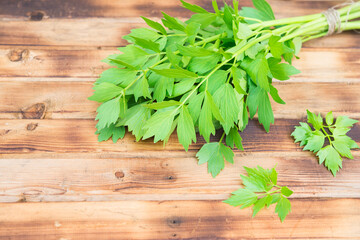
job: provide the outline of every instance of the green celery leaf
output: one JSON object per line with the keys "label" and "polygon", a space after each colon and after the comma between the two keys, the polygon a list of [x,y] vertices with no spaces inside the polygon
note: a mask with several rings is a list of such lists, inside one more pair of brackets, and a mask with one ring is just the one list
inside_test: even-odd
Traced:
{"label": "green celery leaf", "polygon": [[338,117],[337,118],[335,124],[336,127],[352,127],[353,125],[354,124],[358,122],[359,121],[350,118],[346,116],[340,116]]}
{"label": "green celery leaf", "polygon": [[142,104],[140,105],[136,105],[128,109],[125,115],[119,122],[120,125],[123,125],[128,127],[128,131],[132,132],[132,134],[136,136],[136,141],[138,141],[142,138],[145,133],[145,131],[143,127],[148,119],[149,119],[151,115],[151,111],[149,108],[145,108]]}
{"label": "green celery leaf", "polygon": [[206,92],[205,93],[204,103],[203,105],[200,112],[199,121],[199,132],[204,138],[206,142],[209,142],[210,137],[210,133],[211,134],[215,135],[215,128],[213,122],[213,116],[219,120],[219,119],[223,121],[221,117],[220,112],[218,108],[214,102],[210,93]]}
{"label": "green celery leaf", "polygon": [[142,97],[151,99],[151,95],[150,93],[149,86],[147,78],[143,76],[138,80],[136,82],[131,88],[133,90],[134,98],[135,96],[135,101],[138,101],[139,98]]}
{"label": "green celery leaf", "polygon": [[249,85],[251,86],[250,88],[249,95],[247,99],[247,104],[249,108],[250,116],[252,118],[253,118],[256,112],[257,109],[258,111],[258,117],[259,123],[263,124],[264,128],[268,133],[271,126],[269,125],[274,123],[274,117],[271,105],[268,94],[265,90],[259,87],[254,87],[253,85]]}
{"label": "green celery leaf", "polygon": [[292,135],[295,139],[295,143],[297,142],[301,142],[300,146],[302,146],[306,144],[307,142],[307,137],[312,134],[312,131],[310,127],[307,123],[299,123],[303,126],[295,126],[295,130],[292,132],[291,137]]}
{"label": "green celery leaf", "polygon": [[208,13],[208,11],[207,11],[201,7],[199,6],[188,3],[182,0],[180,0],[182,3],[184,8],[185,8],[193,12],[198,13]]}
{"label": "green celery leaf", "polygon": [[170,62],[173,67],[179,68],[179,65],[181,60],[181,56],[179,56],[175,54],[174,53],[170,48],[169,46],[166,50],[166,55],[168,58]]}
{"label": "green celery leaf", "polygon": [[[228,72],[223,70],[218,70],[209,77],[207,84],[207,88],[210,94],[214,94],[226,81],[227,80]],[[199,87],[200,91],[204,91],[206,87],[206,84],[204,84]]]}
{"label": "green celery leaf", "polygon": [[[337,140],[344,142],[348,145],[350,149],[354,149],[359,148],[359,147],[356,142],[349,137],[345,135],[335,135],[334,133],[334,138]],[[335,131],[334,132],[335,134]]]}
{"label": "green celery leaf", "polygon": [[320,150],[317,154],[317,155],[319,158],[319,164],[321,164],[324,162],[326,167],[331,171],[334,176],[336,176],[336,172],[339,171],[339,168],[342,168],[342,160],[340,156],[336,150],[330,145],[328,145]]}
{"label": "green celery leaf", "polygon": [[187,56],[198,57],[202,57],[209,56],[214,54],[214,52],[203,48],[190,46],[182,46],[178,44],[177,47],[177,48],[180,52],[182,55]]}
{"label": "green celery leaf", "polygon": [[193,57],[190,61],[189,66],[188,64],[188,69],[193,72],[196,72],[200,74],[204,74],[209,71],[213,70],[217,65],[220,59],[221,59],[221,55],[219,54],[214,54],[209,56],[203,57]]}
{"label": "green celery leaf", "polygon": [[117,121],[119,117],[120,113],[120,97],[113,99],[101,104],[97,109],[98,114],[97,115],[95,119],[95,120],[99,120],[96,126],[98,130],[102,130],[104,128],[109,126]]}
{"label": "green celery leaf", "polygon": [[118,96],[123,93],[123,88],[117,86],[111,83],[105,82],[96,85],[92,88],[95,90],[94,94],[90,97],[87,99],[94,101],[101,102],[105,102]]}
{"label": "green celery leaf", "polygon": [[307,114],[308,122],[313,125],[313,126],[316,130],[320,130],[323,126],[323,120],[320,114],[318,115],[317,115],[313,113],[308,110],[307,109]]}
{"label": "green celery leaf", "polygon": [[325,136],[321,131],[315,130],[317,131],[313,131],[311,135],[306,139],[307,141],[307,142],[303,150],[308,150],[313,152],[317,152],[323,147],[325,140]]}
{"label": "green celery leaf", "polygon": [[269,84],[268,77],[267,77],[270,72],[270,71],[267,60],[264,55],[263,53],[257,55],[255,60],[249,59],[251,58],[246,58],[242,63],[243,68],[244,68],[251,78],[254,83],[262,88],[269,93],[270,89]]}
{"label": "green celery leaf", "polygon": [[146,39],[134,37],[131,37],[135,40],[135,44],[137,44],[139,46],[143,47],[143,48],[151,50],[157,53],[161,52],[160,51],[160,45],[157,43]]}
{"label": "green celery leaf", "polygon": [[247,91],[247,82],[245,78],[246,78],[246,72],[241,69],[234,67],[232,67],[231,70],[232,75],[233,79],[232,83],[233,83],[235,90],[239,93],[240,97],[242,97],[247,94],[246,89]]}
{"label": "green celery leaf", "polygon": [[273,77],[276,79],[281,80],[287,80],[291,78],[289,76],[295,75],[300,73],[300,71],[291,65],[289,64],[279,62],[282,60],[274,58],[269,58],[268,61],[269,68]]}
{"label": "green celery leaf", "polygon": [[110,68],[101,73],[100,77],[101,78],[97,79],[96,84],[98,84],[106,82],[118,85],[123,88],[124,88],[130,84],[135,79],[138,72],[131,69],[126,69]]}
{"label": "green celery leaf", "polygon": [[285,103],[280,97],[278,93],[278,91],[275,87],[270,84],[270,94],[274,101],[280,104],[285,104]]}
{"label": "green celery leaf", "polygon": [[173,97],[179,96],[187,92],[193,88],[195,81],[195,79],[193,78],[189,78],[187,79],[183,79],[178,83],[175,84],[173,90]]}
{"label": "green celery leaf", "polygon": [[[263,21],[271,20],[267,14],[257,9],[256,9],[249,7],[242,7],[242,8],[239,13],[240,15],[244,17],[257,19]],[[248,23],[257,23],[257,22],[250,20],[244,20]]]}
{"label": "green celery leaf", "polygon": [[167,94],[166,94],[167,92],[170,97],[172,95],[174,84],[174,79],[172,78],[167,78],[163,76],[159,76],[156,80],[155,86],[154,87],[153,98],[159,102],[162,102],[165,98]]}
{"label": "green celery leaf", "polygon": [[136,28],[131,30],[131,33],[126,36],[123,37],[123,39],[133,42],[133,39],[131,38],[135,37],[149,40],[150,41],[155,41],[161,37],[161,35],[151,29],[147,28]]}
{"label": "green celery leaf", "polygon": [[278,175],[274,167],[273,169],[272,167],[269,177],[272,183],[275,185],[277,184],[277,175]]}
{"label": "green celery leaf", "polygon": [[192,45],[195,44],[196,37],[198,34],[200,30],[201,26],[201,24],[194,22],[190,22],[186,27],[185,31],[188,36],[188,40]]}
{"label": "green celery leaf", "polygon": [[256,44],[245,50],[245,55],[252,59],[256,59],[256,57],[258,54],[260,52],[265,49],[265,46],[259,43]]}
{"label": "green celery leaf", "polygon": [[154,142],[158,142],[160,140],[164,140],[170,132],[175,115],[178,113],[178,110],[171,108],[168,109],[163,111],[158,111],[148,119],[146,123],[142,128],[146,131],[142,139],[146,139],[154,136]]}
{"label": "green celery leaf", "polygon": [[240,22],[238,25],[238,29],[237,36],[239,39],[247,39],[251,36],[253,35],[253,31],[247,26],[249,25]]}
{"label": "green celery leaf", "polygon": [[294,51],[294,50],[286,46],[283,42],[279,42],[279,41],[281,38],[280,36],[276,36],[274,35],[270,37],[269,41],[268,45],[269,44],[271,54],[276,58],[281,58],[282,55],[286,53],[293,53]]}
{"label": "green celery leaf", "polygon": [[165,108],[173,106],[178,106],[182,103],[177,101],[171,100],[167,101],[164,101],[155,103],[147,104],[142,105],[147,108],[153,109],[157,109],[156,110]]}
{"label": "green celery leaf", "polygon": [[179,20],[176,18],[170,16],[163,12],[162,12],[164,19],[161,19],[164,25],[165,26],[170,29],[173,29],[178,30],[184,32],[185,30],[184,24]]}
{"label": "green celery leaf", "polygon": [[242,144],[242,139],[239,133],[237,128],[236,127],[232,127],[229,133],[229,134],[226,135],[226,145],[233,149],[234,148],[234,144],[238,149],[243,150],[244,150]]}
{"label": "green celery leaf", "polygon": [[263,192],[267,191],[267,184],[265,179],[261,178],[250,177],[242,175],[241,174],[242,181],[246,188],[254,192]]}
{"label": "green celery leaf", "polygon": [[272,9],[270,5],[264,0],[254,0],[252,1],[256,9],[257,9],[263,13],[267,16],[267,19],[265,20],[275,20],[275,17]]}
{"label": "green celery leaf", "polygon": [[177,133],[179,141],[184,147],[187,152],[189,145],[193,142],[191,141],[196,142],[196,137],[195,128],[193,122],[193,120],[189,112],[187,107],[183,105],[180,110],[180,113],[178,119],[177,129]]}
{"label": "green celery leaf", "polygon": [[239,103],[236,98],[235,91],[235,90],[229,83],[225,83],[215,92],[214,96],[214,100],[216,104],[219,108],[220,112],[221,115],[224,120],[222,123],[223,128],[226,134],[228,134],[230,130],[234,125],[238,118],[239,110],[240,112],[240,107]]}
{"label": "green celery leaf", "polygon": [[291,205],[290,201],[286,198],[282,196],[281,195],[280,199],[277,204],[275,210],[276,213],[278,213],[278,215],[280,218],[281,222],[283,222],[286,216],[290,213],[291,209]]}
{"label": "green celery leaf", "polygon": [[285,186],[281,188],[281,192],[284,196],[288,197],[292,195],[293,193],[294,192],[287,187]]}
{"label": "green celery leaf", "polygon": [[251,191],[250,191],[246,189],[240,189],[232,193],[233,194],[230,198],[223,201],[223,202],[235,207],[240,206],[241,208],[245,208],[250,206],[256,202],[257,200],[257,195]]}
{"label": "green celery leaf", "polygon": [[328,125],[332,125],[334,121],[334,118],[331,110],[330,112],[328,112],[325,119],[326,119],[326,124]]}
{"label": "green celery leaf", "polygon": [[233,19],[232,12],[229,6],[224,2],[224,12],[223,19],[226,24],[231,31],[233,29],[232,24],[233,26]]}
{"label": "green celery leaf", "polygon": [[118,49],[124,54],[121,54],[114,58],[111,58],[111,60],[116,62],[117,61],[120,65],[124,65],[126,67],[133,66],[133,68],[137,68],[141,69],[141,68],[149,58],[149,54],[145,51],[133,45],[127,45],[126,47],[122,47]]}
{"label": "green celery leaf", "polygon": [[346,157],[350,159],[353,159],[353,156],[352,156],[350,147],[347,141],[345,141],[340,138],[335,138],[335,140],[331,142],[333,146],[341,156]]}
{"label": "green celery leaf", "polygon": [[96,132],[98,134],[98,140],[99,142],[108,140],[112,135],[113,142],[116,143],[118,140],[119,139],[124,137],[125,135],[125,130],[124,126],[121,126],[117,127],[113,124],[112,124],[108,127],[106,127]]}
{"label": "green celery leaf", "polygon": [[160,32],[164,35],[167,35],[167,33],[164,27],[159,23],[145,17],[142,17],[142,18],[146,23],[147,25],[156,30]]}
{"label": "green celery leaf", "polygon": [[196,124],[196,123],[199,118],[202,104],[204,99],[205,93],[203,92],[201,92],[194,97],[189,99],[188,109],[191,116],[193,120],[194,124]]}
{"label": "green celery leaf", "polygon": [[210,25],[215,21],[217,17],[216,14],[212,13],[200,13],[192,15],[190,19],[185,22],[188,24],[189,24],[193,22],[201,24],[201,28],[205,28]]}
{"label": "green celery leaf", "polygon": [[253,213],[252,217],[255,217],[258,212],[265,207],[266,202],[270,199],[267,198],[271,198],[271,195],[265,195],[267,196],[257,200],[254,204],[253,209]]}
{"label": "green celery leaf", "polygon": [[216,142],[214,143],[208,143],[203,145],[203,146],[196,155],[196,156],[199,160],[198,165],[202,164],[207,162],[208,166],[208,172],[211,173],[214,178],[217,176],[224,167],[224,159],[229,162],[233,164],[233,160],[234,154],[230,148],[225,146],[223,143]]}

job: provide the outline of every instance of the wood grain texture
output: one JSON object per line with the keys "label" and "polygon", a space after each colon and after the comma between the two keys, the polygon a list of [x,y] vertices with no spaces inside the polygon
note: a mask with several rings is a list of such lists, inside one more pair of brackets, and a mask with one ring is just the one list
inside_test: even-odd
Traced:
{"label": "wood grain texture", "polygon": [[[191,16],[191,12],[181,7],[181,3],[179,0],[157,1],[153,1],[139,0],[135,1],[129,0],[116,1],[106,0],[77,0],[79,1],[63,0],[42,1],[36,0],[2,0],[3,7],[0,10],[0,17],[13,18],[28,18],[33,21],[38,21],[42,19],[41,16],[47,18],[75,18],[98,17],[111,17],[109,18],[142,16],[161,17],[161,10],[173,16],[180,17],[187,17]],[[284,2],[275,0],[270,0],[269,2],[274,10],[276,17],[291,17],[295,15],[301,15],[317,13],[343,2],[330,0],[304,1],[293,0]],[[209,11],[213,11],[211,1],[203,0],[189,0],[188,2],[199,5]],[[240,7],[245,6],[253,6],[251,0],[245,0],[240,2]],[[226,0],[227,4],[232,4],[232,0]],[[220,7],[223,5],[221,1],[217,1]],[[286,4],[286,11],[283,11],[284,4]],[[38,15],[40,11],[42,14]]]}
{"label": "wood grain texture", "polygon": [[360,230],[356,225],[360,220],[360,199],[317,200],[300,199],[292,201],[292,212],[282,225],[273,212],[274,208],[259,212],[256,218],[251,219],[251,209],[239,210],[218,201],[163,201],[159,202],[135,201],[68,203],[28,203],[0,204],[0,221],[3,225],[0,229],[0,237],[15,239],[109,239],[227,239],[360,239]]}
{"label": "wood grain texture", "polygon": [[[1,81],[0,96],[0,119],[37,119],[42,117],[46,119],[94,119],[96,115],[96,109],[100,104],[86,99],[93,94],[92,86],[93,82],[89,81],[68,81],[67,77],[59,81],[54,81],[50,78],[46,81],[29,80],[21,78],[23,81],[13,78],[3,78],[8,80]],[[279,90],[279,94],[287,104],[281,105],[274,102],[272,104],[273,109],[276,119],[300,119],[305,117],[307,108],[313,111],[325,113],[332,110],[336,115],[344,115],[360,119],[360,83],[353,82],[321,83],[310,82],[304,83],[290,80],[286,82],[277,82],[273,85]],[[319,98],[327,99],[327,101],[318,101]]]}
{"label": "wood grain texture", "polygon": [[[246,174],[241,166],[254,167],[260,165],[265,168],[277,167],[279,185],[285,185],[295,191],[291,198],[331,197],[336,198],[360,198],[360,166],[356,160],[344,160],[343,167],[335,179],[323,166],[318,165],[316,157],[308,152],[289,151],[285,153],[255,152],[248,151],[242,152],[236,152],[235,165],[227,164],[221,174],[214,179],[207,172],[206,165],[197,166],[197,162],[194,151],[181,154],[169,154],[170,148],[161,155],[160,151],[156,154],[143,153],[141,157],[130,152],[114,154],[97,154],[97,158],[51,158],[45,154],[35,159],[0,159],[0,168],[8,170],[0,175],[0,202],[34,202],[85,201],[146,200],[225,200],[229,194],[239,188],[241,183],[240,174]],[[360,157],[360,153],[355,151],[355,157]]]}
{"label": "wood grain texture", "polygon": [[[106,69],[110,66],[100,61],[109,55],[116,53],[121,53],[114,47],[102,49],[93,48],[89,49],[83,47],[76,49],[69,47],[50,47],[28,46],[0,46],[0,77],[77,77],[81,78],[90,77],[97,77]],[[359,54],[360,56],[360,49],[348,49],[344,48],[340,49],[324,48],[304,48],[300,54],[300,59],[293,62],[294,66],[303,72],[292,77],[292,80],[312,82],[328,82],[353,81],[357,82],[360,77],[359,69],[360,65]]]}
{"label": "wood grain texture", "polygon": [[[324,113],[333,109],[336,116],[346,115],[360,120],[360,86],[359,35],[349,32],[307,42],[294,65],[303,72],[287,82],[275,82],[281,97],[286,101],[286,105],[273,104],[276,121],[268,135],[256,121],[252,121],[242,135],[245,151],[235,151],[235,164],[227,164],[223,172],[214,180],[207,172],[206,165],[198,166],[195,154],[205,142],[200,138],[186,153],[173,133],[166,148],[149,140],[136,143],[134,137],[128,134],[116,144],[109,142],[98,143],[95,134],[95,111],[98,104],[85,99],[92,94],[91,86],[100,73],[107,68],[100,60],[115,52],[117,47],[127,43],[121,38],[133,28],[146,26],[139,16],[143,15],[159,21],[161,10],[185,20],[191,14],[181,7],[179,0],[123,0],[119,1],[101,0],[0,0],[0,203],[0,239],[54,239],[58,240],[91,239],[300,239],[360,239],[360,164],[360,151],[352,151],[356,160],[344,160],[342,169],[335,178],[322,166],[318,164],[315,156],[294,144],[290,134],[299,121],[305,120],[305,109]],[[268,169],[276,165],[279,173],[279,184],[289,186],[295,193],[291,196],[292,212],[281,225],[273,208],[259,212],[256,218],[251,218],[251,209],[239,210],[220,202],[241,186],[240,174],[244,174],[243,165],[250,167],[260,165]],[[318,13],[341,2],[329,0],[269,0],[278,18]],[[360,125],[358,124],[348,133],[355,141],[360,142]],[[210,10],[211,0],[188,0]],[[251,0],[240,1],[241,6],[251,6]],[[219,132],[211,140],[219,140]]]}
{"label": "wood grain texture", "polygon": [[[0,45],[11,45],[16,46],[21,45],[32,46],[36,45],[49,46],[101,46],[110,46],[112,47],[126,45],[126,41],[121,38],[129,33],[131,29],[139,27],[146,27],[141,18],[136,17],[134,18],[99,18],[77,19],[49,19],[41,21],[6,20],[0,22]],[[342,48],[359,48],[357,33],[348,32],[340,35],[336,35],[307,42],[304,46],[311,47]]]}

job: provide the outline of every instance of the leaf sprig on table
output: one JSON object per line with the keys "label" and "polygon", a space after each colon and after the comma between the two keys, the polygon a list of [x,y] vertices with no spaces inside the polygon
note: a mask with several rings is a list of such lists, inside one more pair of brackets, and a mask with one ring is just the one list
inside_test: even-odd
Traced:
{"label": "leaf sprig on table", "polygon": [[278,215],[282,223],[286,216],[290,213],[291,209],[291,203],[287,198],[292,195],[293,192],[289,188],[285,186],[281,186],[277,185],[277,173],[275,168],[269,169],[264,169],[259,166],[256,168],[250,168],[244,167],[248,175],[249,176],[241,175],[244,187],[246,188],[241,188],[234,192],[233,192],[231,197],[223,201],[232,206],[236,207],[240,206],[241,209],[253,206],[253,217],[262,209],[276,203],[275,211]]}
{"label": "leaf sprig on table", "polygon": [[[196,131],[207,142],[197,155],[200,163],[207,163],[209,172],[215,177],[224,167],[224,161],[233,162],[233,147],[242,149],[242,143],[239,131],[243,131],[247,125],[249,117],[253,118],[257,114],[258,120],[268,132],[274,118],[270,98],[279,103],[284,104],[273,84],[273,79],[285,80],[300,72],[291,65],[293,59],[299,53],[302,42],[325,35],[327,30],[327,20],[320,14],[276,20],[269,4],[264,0],[253,0],[255,8],[244,7],[239,9],[239,1],[233,0],[233,6],[225,4],[221,10],[215,0],[213,2],[214,12],[210,12],[201,7],[182,1],[183,7],[195,13],[185,22],[163,13],[162,24],[143,17],[149,28],[133,29],[125,38],[130,44],[119,48],[120,52],[109,56],[103,61],[114,67],[104,71],[94,85],[95,92],[89,99],[101,103],[97,110],[97,133],[101,142],[113,136],[113,142],[124,136],[125,128],[134,135],[137,140],[153,138],[155,142],[162,141],[166,143],[175,130],[180,142],[187,151],[190,145],[197,140]],[[340,18],[348,23],[340,25],[346,30],[359,28],[359,22],[350,21],[360,16],[360,6],[346,7],[339,10]],[[217,143],[210,143],[210,136],[215,134],[217,129],[223,129],[221,140],[226,136],[225,144],[221,141]]]}
{"label": "leaf sprig on table", "polygon": [[[336,174],[342,166],[342,157],[346,157],[353,160],[351,149],[359,148],[356,142],[346,135],[354,124],[358,122],[357,120],[353,120],[346,116],[338,116],[335,122],[332,112],[327,113],[325,120],[325,123],[320,113],[317,115],[307,110],[308,123],[300,122],[300,126],[296,126],[294,131],[291,135],[295,138],[295,142],[300,142],[300,146],[304,146],[303,150],[308,150],[318,154],[319,164],[324,163],[327,168],[331,171],[334,176],[336,176]],[[326,144],[325,139],[329,142]],[[313,125],[311,128],[309,124]]]}

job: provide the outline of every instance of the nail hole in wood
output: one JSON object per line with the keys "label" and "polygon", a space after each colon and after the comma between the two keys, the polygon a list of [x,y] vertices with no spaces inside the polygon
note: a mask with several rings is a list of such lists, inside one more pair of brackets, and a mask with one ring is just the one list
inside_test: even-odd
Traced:
{"label": "nail hole in wood", "polygon": [[181,225],[181,219],[178,217],[170,217],[172,218],[168,218],[167,221],[168,226],[173,227],[177,227]]}
{"label": "nail hole in wood", "polygon": [[33,21],[40,21],[44,18],[45,14],[43,11],[32,11],[34,12],[30,12],[30,20]]}

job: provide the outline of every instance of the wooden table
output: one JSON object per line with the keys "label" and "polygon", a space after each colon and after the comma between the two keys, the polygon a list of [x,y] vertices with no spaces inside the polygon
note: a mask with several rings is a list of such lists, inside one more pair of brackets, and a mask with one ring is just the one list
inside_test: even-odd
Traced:
{"label": "wooden table", "polygon": [[[114,0],[62,0],[0,0],[0,235],[0,239],[180,239],[184,238],[201,239],[360,239],[360,151],[353,151],[356,160],[345,160],[341,171],[335,179],[323,166],[318,165],[316,157],[293,143],[290,133],[298,122],[305,119],[305,109],[324,113],[331,110],[337,115],[344,114],[360,120],[360,36],[353,33],[346,33],[306,43],[295,66],[303,72],[287,82],[275,84],[287,105],[273,105],[276,121],[268,134],[253,120],[243,134],[245,152],[236,151],[235,165],[228,165],[215,180],[208,174],[204,165],[198,167],[195,154],[204,142],[201,140],[186,153],[173,135],[167,147],[147,141],[136,143],[130,133],[116,145],[111,142],[98,143],[94,132],[96,103],[86,100],[91,94],[92,83],[107,66],[99,60],[116,51],[116,47],[126,43],[120,38],[135,27],[144,26],[140,15],[158,19],[161,10],[178,17],[190,17],[189,13],[180,7],[178,0]],[[251,209],[239,210],[221,202],[234,190],[240,187],[241,181],[239,175],[244,173],[242,165],[272,167],[277,164],[280,185],[287,185],[295,192],[291,198],[292,212],[282,225],[272,208],[260,212],[256,218],[251,219]],[[340,2],[327,0],[307,1],[291,0],[287,1],[271,0],[276,17],[286,17],[320,12]],[[360,128],[357,124],[349,135],[359,143],[360,139]],[[210,0],[192,0],[208,9],[212,8]],[[250,0],[245,0],[241,5],[250,6]]]}

